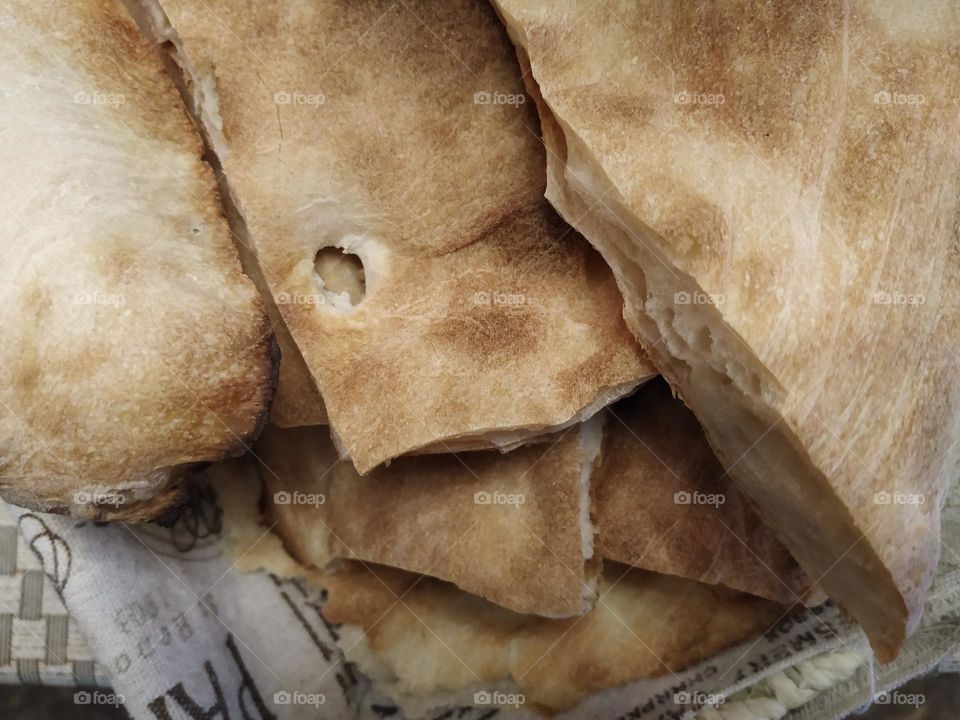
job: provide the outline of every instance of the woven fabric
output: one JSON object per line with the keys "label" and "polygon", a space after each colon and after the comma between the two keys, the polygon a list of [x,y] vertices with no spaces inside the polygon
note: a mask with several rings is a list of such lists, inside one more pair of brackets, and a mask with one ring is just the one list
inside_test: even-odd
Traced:
{"label": "woven fabric", "polygon": [[13,683],[90,686],[109,684],[109,677],[97,663],[77,623],[72,621],[52,580],[44,573],[38,557],[19,532],[17,519],[5,504],[0,501],[0,683]]}

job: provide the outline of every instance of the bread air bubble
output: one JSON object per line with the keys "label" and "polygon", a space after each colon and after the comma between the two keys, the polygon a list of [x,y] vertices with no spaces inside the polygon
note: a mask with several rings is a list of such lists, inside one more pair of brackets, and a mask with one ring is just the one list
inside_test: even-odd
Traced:
{"label": "bread air bubble", "polygon": [[350,311],[362,301],[366,293],[366,271],[360,255],[336,246],[328,246],[319,249],[314,258],[314,268],[318,285],[326,307],[343,312]]}

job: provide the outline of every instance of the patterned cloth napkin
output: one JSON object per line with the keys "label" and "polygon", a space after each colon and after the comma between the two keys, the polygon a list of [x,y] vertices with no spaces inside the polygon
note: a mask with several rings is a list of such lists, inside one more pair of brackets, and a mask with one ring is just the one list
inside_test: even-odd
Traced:
{"label": "patterned cloth napkin", "polygon": [[37,555],[18,530],[17,517],[9,506],[0,501],[0,682],[32,684],[74,684],[86,686],[109,685],[109,676],[95,659],[77,622],[70,617],[54,584],[46,575]]}
{"label": "patterned cloth napkin", "polygon": [[[0,505],[0,681],[110,686],[110,691],[78,693],[78,703],[122,703],[133,718],[155,720],[250,720],[318,718],[402,719],[402,713],[386,698],[377,696],[353,666],[342,662],[337,632],[321,615],[322,591],[266,572],[240,573],[237,564],[269,537],[269,530],[239,554],[229,550],[223,536],[223,514],[211,486],[195,484],[184,513],[174,526],[97,524]],[[875,666],[863,635],[829,603],[788,616],[761,638],[722,653],[689,670],[599,693],[561,717],[610,720],[679,719],[840,718],[878,698],[880,702],[908,702],[912,699],[884,692],[941,663],[946,671],[960,667],[960,495],[955,487],[943,515],[944,552],[922,624],[894,664]],[[435,720],[531,717],[528,712],[482,708],[450,708],[428,716]]]}

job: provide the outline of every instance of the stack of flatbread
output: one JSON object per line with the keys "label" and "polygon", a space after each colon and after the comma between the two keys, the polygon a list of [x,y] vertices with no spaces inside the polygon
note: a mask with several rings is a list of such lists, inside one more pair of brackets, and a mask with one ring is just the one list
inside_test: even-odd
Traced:
{"label": "stack of flatbread", "polygon": [[150,520],[176,512],[186,474],[210,463],[239,556],[268,533],[273,556],[258,566],[306,577],[327,590],[326,618],[337,626],[345,654],[412,717],[454,703],[517,704],[551,714],[601,689],[685,668],[765,631],[796,607],[832,598],[862,625],[880,661],[892,659],[918,621],[939,551],[939,505],[960,460],[960,52],[960,10],[953,3],[820,5],[594,0],[125,0],[11,0],[0,18],[0,151],[5,173],[0,314],[9,337],[0,350],[0,494],[19,505],[102,520]]}

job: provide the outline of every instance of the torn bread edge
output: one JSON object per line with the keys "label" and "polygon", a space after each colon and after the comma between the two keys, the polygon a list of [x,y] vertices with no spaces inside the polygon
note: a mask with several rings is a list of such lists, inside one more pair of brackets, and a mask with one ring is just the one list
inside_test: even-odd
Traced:
{"label": "torn bread edge", "polygon": [[[522,701],[524,710],[539,715],[550,716],[574,707],[595,694],[665,672],[651,672],[648,664],[636,675],[614,671],[618,661],[613,656],[609,686],[588,680],[579,686],[558,692],[557,684],[534,679],[526,689],[510,674],[465,683],[454,688],[438,686],[445,682],[438,678],[429,689],[410,686],[410,678],[398,672],[389,655],[382,655],[374,647],[363,624],[338,621],[334,619],[342,660],[354,663],[371,681],[375,692],[398,705],[406,717],[419,718],[443,708],[478,706],[497,708],[498,698],[522,698],[533,693],[532,702]],[[319,571],[300,564],[287,553],[280,539],[262,524],[259,506],[261,487],[252,459],[248,457],[212,468],[209,474],[224,512],[224,536],[240,572],[264,571],[286,578],[301,578],[316,588],[331,588],[330,592],[357,592],[356,602],[364,603],[370,586],[379,592],[385,589],[400,598],[421,583],[418,574],[381,566],[382,578],[373,567],[358,561],[345,561],[339,568],[343,573]],[[714,639],[706,654],[680,655],[688,658],[677,662],[691,665],[706,660],[722,650],[757,634],[775,617],[782,617],[782,605],[719,587],[713,591],[735,604],[745,601],[749,604],[734,613],[735,630],[728,629],[723,639]],[[527,621],[523,617],[436,579],[424,578],[429,582],[449,589],[429,602],[441,602],[440,611],[464,612],[446,604],[453,597],[488,608],[510,626],[516,620],[518,633]],[[529,628],[535,635],[554,621],[527,617],[529,621],[541,624]],[[671,577],[640,570],[633,571],[651,579]],[[586,444],[596,449],[596,434],[583,438]],[[673,578],[674,583],[690,583],[691,588],[702,584],[692,580]],[[338,600],[340,610],[354,606],[352,600]],[[568,673],[576,671],[570,665],[565,657],[562,663]],[[476,700],[479,693],[495,704]],[[607,651],[606,643],[596,646],[600,653]],[[579,623],[576,618],[561,639]],[[623,578],[619,570],[612,575]]]}
{"label": "torn bread edge", "polygon": [[[548,441],[552,436],[576,425],[586,423],[593,419],[601,410],[630,395],[655,376],[645,378],[613,386],[600,391],[594,400],[568,420],[552,426],[534,426],[509,430],[491,429],[458,436],[431,444],[406,454],[436,454],[495,449],[505,453],[527,444]],[[334,430],[333,437],[342,458],[347,459],[349,455]]]}
{"label": "torn bread edge", "polygon": [[580,501],[579,518],[582,551],[586,581],[583,592],[583,612],[588,612],[598,598],[597,589],[602,571],[602,559],[597,555],[595,538],[596,528],[593,512],[594,504],[594,491],[593,476],[599,468],[604,442],[604,430],[607,419],[605,412],[592,417],[580,425],[579,440],[581,458],[579,496]]}
{"label": "torn bread edge", "polygon": [[[264,519],[294,558],[323,572],[350,558],[432,576],[515,612],[553,618],[577,617],[593,607],[601,566],[594,541],[594,473],[599,468],[606,416],[605,411],[555,439],[548,448],[542,444],[506,455],[489,450],[474,455],[477,465],[469,467],[470,458],[400,458],[395,465],[361,477],[349,463],[336,459],[335,448],[321,427],[270,431],[255,450],[261,463],[256,470],[265,489],[263,508]],[[520,495],[527,499],[504,517],[494,508],[476,507],[477,491]],[[300,505],[275,498],[297,492],[324,498],[318,506]],[[492,550],[490,531],[470,532],[486,519],[502,530],[500,550]],[[433,506],[422,524],[405,520],[425,502]],[[380,504],[389,496],[391,519],[378,523]],[[550,535],[561,544],[552,551],[543,543]],[[382,527],[375,538],[366,529],[372,524]]]}
{"label": "torn bread edge", "polygon": [[180,40],[157,0],[121,0],[143,33],[160,47],[160,55],[206,148],[205,159],[213,170],[225,215],[238,253],[243,271],[253,282],[259,292],[280,351],[279,375],[269,417],[269,421],[281,427],[295,427],[328,424],[327,413],[320,391],[282,318],[256,257],[255,241],[248,228],[238,201],[223,170],[223,161],[228,155],[228,146],[223,136],[218,97],[212,76],[197,72],[184,51]]}
{"label": "torn bread edge", "polygon": [[[175,81],[213,159],[230,221],[238,238],[245,269],[251,265],[251,276],[257,284],[276,330],[282,356],[295,358],[281,364],[281,376],[271,420],[280,427],[290,427],[327,424],[327,416],[317,384],[282,319],[256,259],[256,239],[249,233],[238,198],[221,167],[229,152],[220,111],[214,76],[201,72],[190,59],[176,30],[172,25],[159,0],[124,0],[147,36],[166,47],[169,71],[175,75]],[[657,374],[652,372],[628,382],[599,389],[592,400],[569,418],[553,425],[534,425],[511,428],[488,428],[442,438],[417,448],[412,448],[403,454],[433,454],[492,449],[508,452],[523,445],[539,441],[589,419],[602,409],[633,392]],[[332,425],[331,434],[341,458],[350,459],[349,450]],[[307,384],[316,397],[305,403],[297,392],[286,390],[296,387],[306,390]],[[365,263],[365,267],[375,267],[377,263]],[[374,279],[367,277],[368,288]]]}
{"label": "torn bread edge", "polygon": [[[658,298],[705,294],[693,277],[672,272],[655,242],[631,244],[629,236],[652,238],[652,232],[615,201],[592,213],[592,197],[619,197],[609,178],[591,155],[583,139],[557,115],[542,94],[528,55],[526,31],[501,0],[492,0],[516,48],[527,91],[537,104],[548,161],[546,199],[599,251],[613,270],[625,301],[625,319],[653,362],[690,408],[695,408],[710,442],[726,466],[737,465],[736,481],[757,507],[804,507],[812,496],[818,499],[817,513],[791,515],[803,521],[791,524],[768,510],[762,515],[816,583],[863,627],[880,662],[890,662],[920,622],[924,599],[932,579],[939,545],[932,546],[933,559],[923,570],[922,580],[905,595],[875,549],[865,542],[849,509],[834,494],[829,481],[779,415],[774,417],[764,399],[782,392],[775,378],[741,346],[743,341],[724,323],[715,305],[674,304],[668,309]],[[696,341],[703,329],[710,333],[711,351],[705,354]],[[848,548],[839,558],[822,556],[824,547]],[[651,298],[643,307],[631,303],[631,297]],[[939,537],[939,517],[935,517],[935,535]]]}
{"label": "torn bread edge", "polygon": [[[302,578],[313,586],[323,587],[326,573],[335,571],[336,562],[325,572],[302,564],[289,554],[280,537],[262,525],[259,507],[262,487],[252,459],[242,458],[210,467],[207,475],[217,494],[219,504],[223,510],[223,535],[233,558],[235,570],[243,573],[266,572],[281,578]],[[420,717],[435,708],[450,705],[473,706],[474,692],[482,688],[465,687],[455,692],[436,691],[429,694],[410,693],[403,690],[397,678],[386,663],[371,649],[366,639],[366,632],[360,625],[343,625],[337,627],[338,643],[345,661],[353,662],[370,678],[376,691],[396,702],[407,717]],[[519,693],[519,687],[511,681],[503,681],[493,686],[486,684],[482,689],[495,689],[507,693]]]}

